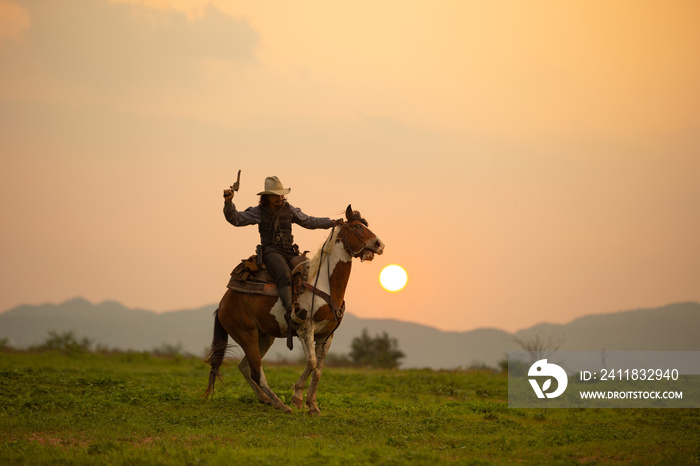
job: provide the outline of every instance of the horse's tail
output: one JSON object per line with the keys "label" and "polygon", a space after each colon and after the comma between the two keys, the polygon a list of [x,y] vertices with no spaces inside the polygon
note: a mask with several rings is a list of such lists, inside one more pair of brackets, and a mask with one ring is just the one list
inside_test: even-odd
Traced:
{"label": "horse's tail", "polygon": [[213,394],[214,385],[217,378],[223,383],[219,370],[224,360],[228,342],[228,334],[220,322],[218,316],[218,308],[214,314],[214,323],[213,340],[205,358],[205,362],[211,365],[211,369],[209,375],[208,387],[202,396],[206,399]]}

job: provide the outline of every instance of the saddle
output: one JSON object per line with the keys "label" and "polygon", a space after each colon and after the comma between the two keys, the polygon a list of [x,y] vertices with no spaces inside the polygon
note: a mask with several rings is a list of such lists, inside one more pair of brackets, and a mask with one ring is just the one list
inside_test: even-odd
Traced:
{"label": "saddle", "polygon": [[[258,254],[254,254],[247,259],[243,259],[234,269],[231,273],[231,277],[227,286],[230,289],[249,294],[256,294],[277,297],[279,296],[278,289],[272,276],[263,263],[258,261]],[[298,296],[308,289],[303,285],[308,280],[309,260],[306,256],[307,251],[302,254],[294,257],[290,261],[290,266],[292,269],[292,296],[293,302],[298,302]]]}
{"label": "saddle", "polygon": [[[279,297],[278,289],[272,276],[262,261],[258,260],[258,254],[254,254],[247,259],[243,259],[232,272],[227,288],[242,293]],[[303,253],[290,259],[290,266],[292,270],[292,300],[293,306],[298,306],[299,296],[307,290],[323,299],[331,308],[337,324],[339,324],[345,310],[345,301],[339,308],[333,301],[331,296],[308,283],[309,261],[306,256],[308,250]],[[286,315],[287,323],[287,346],[291,351],[293,347],[292,337],[297,334],[290,320],[291,316]]]}

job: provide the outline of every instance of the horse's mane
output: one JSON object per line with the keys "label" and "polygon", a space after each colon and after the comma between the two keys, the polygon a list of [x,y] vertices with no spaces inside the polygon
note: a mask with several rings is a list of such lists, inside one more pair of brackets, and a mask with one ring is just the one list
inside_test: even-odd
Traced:
{"label": "horse's mane", "polygon": [[348,222],[357,221],[361,222],[363,224],[367,227],[369,226],[367,221],[366,219],[362,217],[360,212],[355,210],[356,211],[352,211],[352,213],[348,215]]}
{"label": "horse's mane", "polygon": [[[309,280],[317,275],[321,263],[322,255],[327,257],[330,253],[330,251],[334,244],[340,231],[340,226],[336,226],[331,232],[325,242],[321,245],[313,256],[309,260],[309,272],[308,274]],[[324,244],[325,246],[325,252],[324,249]]]}

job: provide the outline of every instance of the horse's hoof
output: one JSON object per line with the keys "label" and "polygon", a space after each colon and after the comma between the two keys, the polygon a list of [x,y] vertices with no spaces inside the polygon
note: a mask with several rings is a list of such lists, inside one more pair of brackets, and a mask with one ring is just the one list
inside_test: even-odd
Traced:
{"label": "horse's hoof", "polygon": [[282,405],[280,408],[283,412],[287,414],[290,414],[294,411],[291,408],[285,405]]}
{"label": "horse's hoof", "polygon": [[310,415],[318,415],[320,414],[320,410],[317,405],[313,404],[314,405],[309,406],[309,411],[308,411]]}

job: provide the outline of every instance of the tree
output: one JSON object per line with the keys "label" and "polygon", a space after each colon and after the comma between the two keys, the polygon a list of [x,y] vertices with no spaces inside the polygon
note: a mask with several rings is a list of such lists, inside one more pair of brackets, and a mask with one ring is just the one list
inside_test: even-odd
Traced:
{"label": "tree", "polygon": [[537,333],[537,334],[528,338],[521,338],[514,337],[515,342],[520,345],[523,350],[528,353],[531,361],[532,362],[547,358],[549,354],[558,350],[564,342],[565,337],[561,336],[557,338],[551,335],[545,338],[541,333]]}
{"label": "tree", "polygon": [[397,368],[400,364],[399,359],[404,358],[405,354],[398,348],[398,342],[395,338],[391,338],[386,332],[371,338],[367,329],[363,329],[361,336],[353,338],[351,345],[350,358],[354,365],[387,368]]}
{"label": "tree", "polygon": [[511,358],[507,357],[498,363],[501,371],[513,376],[522,376],[528,373],[529,368],[533,363],[542,359],[547,359],[551,354],[559,349],[564,342],[565,336],[554,337],[553,335],[546,337],[539,333],[522,338],[514,337],[514,341],[527,353],[527,361],[520,360],[516,357]]}

